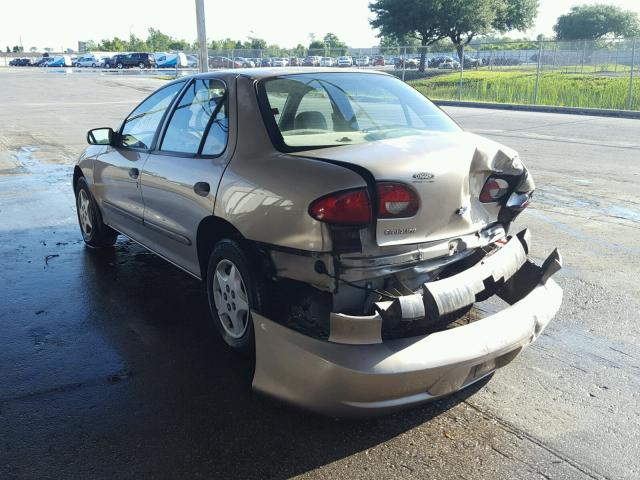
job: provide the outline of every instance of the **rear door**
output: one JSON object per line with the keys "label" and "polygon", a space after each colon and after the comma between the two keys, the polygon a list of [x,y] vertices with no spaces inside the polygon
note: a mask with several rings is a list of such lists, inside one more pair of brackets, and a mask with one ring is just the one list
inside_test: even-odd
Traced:
{"label": "rear door", "polygon": [[198,78],[191,81],[182,93],[170,115],[166,119],[163,134],[158,140],[156,149],[151,152],[142,172],[141,181],[145,205],[144,214],[145,236],[151,239],[151,247],[158,253],[174,263],[197,276],[201,275],[197,254],[196,238],[199,225],[202,219],[213,214],[216,191],[225,168],[232,154],[234,142],[229,140],[229,106],[228,98],[233,98],[222,80],[215,78]]}
{"label": "rear door", "polygon": [[140,186],[140,173],[152,147],[157,130],[169,106],[177,94],[185,86],[183,81],[165,87],[155,92],[145,100],[127,117],[120,130],[121,141],[118,147],[107,147],[105,152],[97,157],[94,164],[94,185],[96,196],[106,223],[120,231],[137,239],[142,223],[144,206]]}

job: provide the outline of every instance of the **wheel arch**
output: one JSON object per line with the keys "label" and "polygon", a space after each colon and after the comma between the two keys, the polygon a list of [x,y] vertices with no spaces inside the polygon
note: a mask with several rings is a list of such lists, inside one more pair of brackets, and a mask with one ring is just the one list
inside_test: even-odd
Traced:
{"label": "wheel arch", "polygon": [[270,256],[267,251],[260,247],[257,243],[245,238],[239,230],[226,220],[216,216],[213,215],[203,218],[198,226],[196,240],[197,253],[201,279],[206,282],[207,272],[209,257],[216,243],[223,239],[228,238],[237,241],[246,253],[270,276],[272,276],[274,269]]}
{"label": "wheel arch", "polygon": [[78,180],[82,177],[86,178],[81,168],[77,165],[74,168],[73,176],[73,180],[72,183],[74,192],[75,192],[77,185]]}

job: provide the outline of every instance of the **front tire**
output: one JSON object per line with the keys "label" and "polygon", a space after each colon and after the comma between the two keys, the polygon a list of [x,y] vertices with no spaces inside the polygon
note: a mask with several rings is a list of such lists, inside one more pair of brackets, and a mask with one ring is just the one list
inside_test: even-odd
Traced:
{"label": "front tire", "polygon": [[253,262],[237,241],[229,239],[223,239],[215,245],[209,259],[207,273],[207,291],[209,308],[216,327],[224,340],[231,348],[244,354],[252,355],[255,350],[255,339],[251,311],[262,311],[266,301],[266,282],[264,276],[253,267],[259,262]]}
{"label": "front tire", "polygon": [[103,223],[102,216],[90,191],[87,183],[84,177],[80,177],[76,186],[76,200],[77,214],[81,232],[84,240],[87,245],[94,248],[104,248],[111,247],[115,244],[118,234],[115,230]]}
{"label": "front tire", "polygon": [[145,68],[145,64],[142,62],[140,62],[138,66],[139,66],[140,69],[144,69]]}

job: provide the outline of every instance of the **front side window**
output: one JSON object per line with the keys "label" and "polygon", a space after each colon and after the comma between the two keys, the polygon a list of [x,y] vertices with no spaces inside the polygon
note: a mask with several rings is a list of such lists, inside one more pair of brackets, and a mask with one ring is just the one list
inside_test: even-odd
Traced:
{"label": "front side window", "polygon": [[363,143],[392,138],[428,134],[434,132],[452,132],[461,130],[452,120],[426,98],[408,85],[391,76],[362,73],[317,73],[286,75],[265,80],[259,89],[262,103],[269,107],[265,109],[265,121],[275,125],[285,147],[299,150],[305,149]]}
{"label": "front side window", "polygon": [[218,155],[223,152],[226,147],[228,127],[224,83],[215,79],[199,79],[192,82],[186,90],[177,105],[168,124],[160,149],[166,151],[190,154]]}
{"label": "front side window", "polygon": [[151,95],[136,108],[125,121],[121,130],[122,138],[122,145],[126,147],[133,148],[149,149],[164,113],[177,93],[183,88],[185,82],[180,82],[165,87]]}

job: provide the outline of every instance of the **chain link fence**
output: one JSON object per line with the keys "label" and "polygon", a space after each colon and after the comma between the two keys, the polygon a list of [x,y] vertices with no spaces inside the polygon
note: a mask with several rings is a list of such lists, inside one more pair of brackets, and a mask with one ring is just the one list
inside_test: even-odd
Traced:
{"label": "chain link fence", "polygon": [[[437,100],[455,100],[518,104],[527,104],[594,108],[640,110],[640,39],[609,39],[594,41],[544,41],[474,42],[458,50],[438,46],[418,47],[414,46],[351,48],[289,49],[233,49],[209,51],[209,69],[300,66],[349,67],[384,70],[406,81],[428,97]],[[41,54],[3,54],[0,58],[0,66],[7,65],[11,59],[19,56],[37,58]],[[191,67],[198,54],[194,52],[183,52],[192,59]]]}

